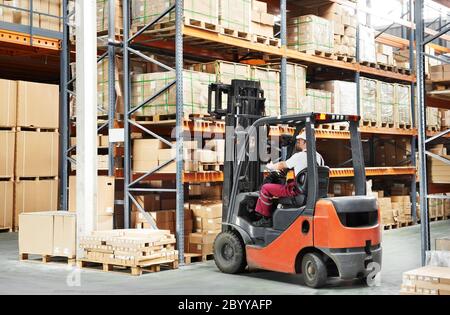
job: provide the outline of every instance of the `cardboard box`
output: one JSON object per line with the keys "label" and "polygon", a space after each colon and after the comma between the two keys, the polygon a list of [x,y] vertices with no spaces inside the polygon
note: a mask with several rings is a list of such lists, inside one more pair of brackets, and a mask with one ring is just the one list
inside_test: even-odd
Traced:
{"label": "cardboard box", "polygon": [[220,202],[192,202],[190,203],[190,207],[193,212],[194,217],[198,218],[196,217],[211,219],[222,218],[222,202],[218,201]]}
{"label": "cardboard box", "polygon": [[200,217],[196,217],[194,223],[194,227],[196,231],[216,231],[221,229],[222,225],[222,219],[221,217],[212,219]]}
{"label": "cardboard box", "polygon": [[189,253],[199,254],[204,255],[208,255],[213,253],[213,244],[189,244]]}
{"label": "cardboard box", "polygon": [[19,250],[20,254],[48,255],[74,258],[76,255],[76,215],[71,213],[59,211],[61,212],[48,212],[26,213],[20,215]]}
{"label": "cardboard box", "polygon": [[133,142],[133,171],[140,172],[147,172],[155,168],[159,165],[158,162],[158,151],[166,147],[164,143],[157,139],[135,139]]}
{"label": "cardboard box", "polygon": [[[141,205],[144,210],[149,212],[152,211],[156,211],[161,210],[161,202],[160,195],[155,193],[151,193],[153,194],[148,194],[140,196],[136,196],[135,198],[137,202]],[[135,206],[133,202],[133,209],[136,209],[137,212],[136,206]]]}
{"label": "cardboard box", "polygon": [[15,182],[14,213],[14,226],[19,227],[19,214],[45,211],[49,210],[54,211],[58,210],[58,192],[59,180],[28,180],[22,181]]}
{"label": "cardboard box", "polygon": [[436,239],[436,251],[450,251],[450,238],[448,237],[446,238],[444,238]]}
{"label": "cardboard box", "polygon": [[[98,190],[97,191],[97,216],[113,216],[114,212],[115,188],[115,182],[114,177],[102,176],[98,176],[97,179]],[[69,181],[69,212],[76,212],[76,196],[77,191],[76,186],[76,176],[70,176]]]}
{"label": "cardboard box", "polygon": [[14,177],[14,166],[15,144],[15,133],[12,131],[0,131],[0,177]]}
{"label": "cardboard box", "polygon": [[53,254],[54,230],[54,218],[53,213],[41,212],[42,213],[30,214],[20,214],[20,221],[19,244],[19,252],[22,253],[40,255],[49,255]]}
{"label": "cardboard box", "polygon": [[17,126],[24,127],[36,127],[57,129],[59,126],[59,86],[57,85],[42,84],[29,82],[19,81],[18,86],[17,115]]}
{"label": "cardboard box", "polygon": [[16,139],[16,150],[15,173],[15,177],[49,177],[58,176],[59,172],[59,134],[56,132],[38,132],[23,131],[17,132]]}
{"label": "cardboard box", "polygon": [[0,80],[0,127],[16,127],[16,116],[17,94],[17,84],[15,81],[5,80]]}
{"label": "cardboard box", "polygon": [[64,212],[59,212],[54,215],[54,234],[53,255],[57,256],[70,257],[76,257],[76,214]]}
{"label": "cardboard box", "polygon": [[13,197],[14,183],[11,181],[0,181],[0,225],[1,228],[13,228]]}
{"label": "cardboard box", "polygon": [[217,235],[209,234],[195,233],[191,233],[189,236],[189,243],[192,244],[213,244],[215,240],[216,236]]}
{"label": "cardboard box", "polygon": [[112,215],[99,215],[98,217],[97,215],[96,230],[97,231],[108,231],[113,229],[114,227],[114,216]]}

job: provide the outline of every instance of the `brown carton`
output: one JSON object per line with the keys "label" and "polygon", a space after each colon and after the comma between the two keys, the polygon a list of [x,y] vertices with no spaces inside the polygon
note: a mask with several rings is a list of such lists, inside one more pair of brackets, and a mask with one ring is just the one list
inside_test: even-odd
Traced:
{"label": "brown carton", "polygon": [[14,183],[11,181],[0,181],[0,225],[1,228],[13,228],[13,195]]}
{"label": "brown carton", "polygon": [[54,211],[58,210],[58,190],[59,180],[31,180],[29,181],[20,181],[15,183],[15,188],[14,209],[15,219],[14,223],[15,227],[19,227],[19,214],[25,213],[38,212],[49,210]]}
{"label": "brown carton", "polygon": [[[113,216],[114,212],[115,184],[114,177],[102,176],[98,176],[97,179],[98,190],[97,193],[97,216]],[[76,212],[76,176],[70,176],[69,183],[69,212]]]}
{"label": "brown carton", "polygon": [[19,250],[21,254],[27,254],[46,255],[67,257],[72,258],[76,256],[76,214],[65,212],[59,212],[43,212],[20,214],[20,221],[19,244]]}
{"label": "brown carton", "polygon": [[20,221],[19,244],[19,252],[22,254],[49,255],[53,254],[54,230],[54,217],[52,213],[44,212],[33,214],[20,214]]}
{"label": "brown carton", "polygon": [[204,255],[208,255],[213,253],[213,244],[189,244],[189,252],[191,253]]}
{"label": "brown carton", "polygon": [[14,177],[14,163],[15,141],[15,133],[12,131],[0,131],[0,177]]}
{"label": "brown carton", "polygon": [[58,176],[59,172],[58,168],[59,142],[59,134],[55,132],[38,132],[23,131],[17,132],[16,141],[16,160],[15,167],[16,177],[47,177]]}
{"label": "brown carton", "polygon": [[216,218],[212,219],[199,217],[196,217],[195,222],[195,227],[196,231],[213,231],[220,230],[222,225],[222,218]]}
{"label": "brown carton", "polygon": [[17,83],[14,81],[4,80],[0,80],[0,127],[16,127],[16,115],[17,93]]}
{"label": "brown carton", "polygon": [[220,202],[191,202],[190,206],[192,211],[193,211],[194,217],[207,218],[209,219],[222,218],[222,203]]}
{"label": "brown carton", "polygon": [[191,233],[189,236],[189,243],[192,244],[213,244],[215,240],[216,236],[217,235],[209,234],[195,233]]}
{"label": "brown carton", "polygon": [[54,234],[53,251],[53,255],[57,256],[70,257],[76,257],[76,214],[61,211],[54,215]]}
{"label": "brown carton", "polygon": [[59,86],[57,85],[42,84],[29,82],[19,81],[18,86],[17,115],[17,126],[24,127],[36,127],[57,129],[59,125]]}
{"label": "brown carton", "polygon": [[436,239],[436,246],[435,246],[437,251],[450,251],[450,238],[446,237],[448,238],[444,238]]}

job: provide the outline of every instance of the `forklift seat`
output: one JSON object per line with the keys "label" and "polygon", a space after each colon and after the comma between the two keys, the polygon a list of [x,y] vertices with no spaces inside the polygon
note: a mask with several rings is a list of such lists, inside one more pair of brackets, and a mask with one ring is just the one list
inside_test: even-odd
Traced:
{"label": "forklift seat", "polygon": [[[304,210],[307,200],[307,169],[306,169],[299,173],[296,179],[300,193],[297,197],[281,198],[279,200],[279,207],[275,211],[273,217],[273,229],[280,231],[285,231],[301,214]],[[330,169],[324,166],[318,166],[318,187],[319,185],[318,198],[320,199],[329,197],[328,196]]]}

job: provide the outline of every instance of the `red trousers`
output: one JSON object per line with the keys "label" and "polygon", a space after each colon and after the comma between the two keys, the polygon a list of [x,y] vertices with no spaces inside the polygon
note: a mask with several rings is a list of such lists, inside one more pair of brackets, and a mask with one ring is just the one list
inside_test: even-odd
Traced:
{"label": "red trousers", "polygon": [[271,211],[273,203],[272,201],[274,197],[278,198],[291,197],[296,197],[299,193],[296,187],[296,182],[291,182],[286,185],[276,184],[267,184],[263,185],[261,189],[259,198],[256,207],[255,211],[262,215],[266,217],[271,217],[272,215]]}

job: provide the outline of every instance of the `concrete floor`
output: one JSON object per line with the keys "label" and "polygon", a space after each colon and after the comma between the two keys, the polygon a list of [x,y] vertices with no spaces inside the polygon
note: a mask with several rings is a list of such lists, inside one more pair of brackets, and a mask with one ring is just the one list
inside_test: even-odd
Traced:
{"label": "concrete floor", "polygon": [[[213,261],[186,266],[179,269],[150,274],[146,274],[141,277],[133,277],[126,274],[116,273],[107,273],[84,269],[69,268],[64,264],[54,263],[43,265],[39,263],[18,261],[17,234],[0,234],[0,294],[133,294],[152,294],[206,295],[215,294],[274,295],[343,294],[398,294],[401,284],[402,272],[420,267],[420,235],[419,226],[383,232],[383,267],[380,287],[370,287],[359,284],[338,282],[332,280],[326,289],[315,290],[302,286],[302,276],[294,276],[268,272],[259,272],[234,276],[222,274],[217,270]],[[432,239],[450,235],[450,220],[432,223]],[[73,282],[80,285],[73,286]]]}

